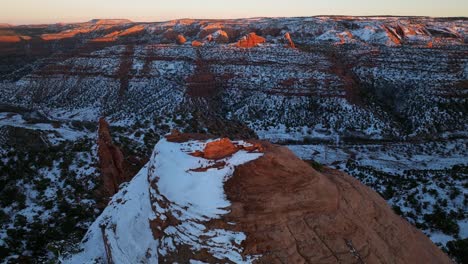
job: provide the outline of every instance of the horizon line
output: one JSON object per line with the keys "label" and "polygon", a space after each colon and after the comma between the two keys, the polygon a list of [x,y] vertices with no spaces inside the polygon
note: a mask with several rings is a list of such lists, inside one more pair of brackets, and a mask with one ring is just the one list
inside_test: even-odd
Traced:
{"label": "horizon line", "polygon": [[283,19],[292,18],[299,18],[334,17],[339,17],[362,18],[403,18],[422,18],[445,19],[468,19],[468,16],[437,16],[415,15],[344,15],[341,14],[337,15],[323,15],[301,16],[287,16],[283,17],[279,16],[267,16],[249,17],[227,18],[187,18],[189,17],[181,18],[177,18],[165,20],[143,21],[144,20],[136,21],[126,18],[94,18],[81,21],[69,22],[54,22],[32,23],[18,23],[0,22],[0,24],[5,24],[16,27],[21,26],[34,26],[43,25],[66,24],[77,24],[90,22],[94,20],[127,20],[131,23],[162,23],[180,20],[200,20],[204,21],[209,20],[223,20],[227,21],[230,20],[253,19],[266,19],[285,18]]}

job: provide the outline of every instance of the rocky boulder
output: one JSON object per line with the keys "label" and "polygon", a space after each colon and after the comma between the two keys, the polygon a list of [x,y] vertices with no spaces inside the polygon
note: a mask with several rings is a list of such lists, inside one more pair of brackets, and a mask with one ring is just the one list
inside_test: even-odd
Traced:
{"label": "rocky boulder", "polygon": [[222,139],[207,143],[207,144],[203,152],[204,152],[203,158],[207,159],[211,159],[215,160],[224,158],[230,156],[236,152],[238,151],[238,149],[229,139],[225,138]]}
{"label": "rocky boulder", "polygon": [[186,43],[187,41],[186,39],[183,35],[179,34],[176,39],[176,43],[179,45],[182,45]]}

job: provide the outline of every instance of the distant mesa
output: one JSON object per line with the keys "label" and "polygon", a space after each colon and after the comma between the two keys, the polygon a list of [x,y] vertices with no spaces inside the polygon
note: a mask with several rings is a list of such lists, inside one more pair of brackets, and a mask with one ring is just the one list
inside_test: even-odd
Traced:
{"label": "distant mesa", "polygon": [[138,25],[129,28],[122,31],[115,31],[106,35],[103,37],[93,39],[92,42],[111,42],[115,41],[120,37],[130,36],[139,34],[145,30],[145,26],[143,25]]}
{"label": "distant mesa", "polygon": [[88,22],[90,23],[98,25],[112,25],[123,24],[134,23],[130,20],[126,19],[93,19]]}
{"label": "distant mesa", "polygon": [[41,35],[41,38],[46,41],[59,40],[68,38],[72,38],[79,34],[89,33],[91,30],[82,29],[78,28],[79,29],[71,30],[67,30],[62,32],[51,34],[45,34]]}
{"label": "distant mesa", "polygon": [[266,42],[266,39],[257,35],[255,35],[257,34],[253,32],[251,33],[250,33],[239,40],[236,46],[242,48],[252,48],[257,46]]}
{"label": "distant mesa", "polygon": [[0,35],[0,43],[15,43],[23,41],[28,41],[32,39],[30,36],[20,35],[15,34],[11,32],[8,32],[8,33],[4,35]]}
{"label": "distant mesa", "polygon": [[[94,31],[98,29],[107,29],[113,26],[133,23],[132,21],[125,19],[94,19],[84,23],[78,24],[79,27],[73,29],[69,29],[61,32],[49,34],[42,34],[41,36],[42,40],[48,41],[55,40],[60,40],[68,38],[72,38],[80,34],[86,34]],[[143,30],[143,26],[139,25],[122,32],[111,32],[105,36],[101,37],[91,40],[93,42],[98,42],[115,41],[117,35],[128,34],[134,34],[138,30]]]}
{"label": "distant mesa", "polygon": [[12,26],[12,25],[5,23],[0,23],[0,28],[11,28]]}
{"label": "distant mesa", "polygon": [[0,36],[0,43],[13,43],[20,42],[22,40],[20,36],[16,35],[12,35],[8,36]]}

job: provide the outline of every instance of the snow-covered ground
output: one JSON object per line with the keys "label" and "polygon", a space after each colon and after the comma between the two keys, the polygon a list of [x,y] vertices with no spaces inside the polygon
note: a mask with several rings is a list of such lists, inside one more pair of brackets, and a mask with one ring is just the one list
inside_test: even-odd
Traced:
{"label": "snow-covered ground", "polygon": [[[158,263],[158,258],[156,250],[159,244],[153,237],[149,220],[155,218],[154,212],[152,210],[149,197],[148,170],[148,166],[145,166],[120,192],[115,195],[110,203],[103,212],[91,226],[85,238],[82,246],[83,252],[75,255],[70,259],[65,260],[64,263],[91,263],[95,260],[96,261],[106,262],[105,250],[111,250],[113,259],[118,261],[114,263],[133,263],[137,262],[154,263]],[[106,243],[108,249],[104,248]]]}
{"label": "snow-covered ground", "polygon": [[88,136],[90,132],[79,131],[76,129],[71,128],[66,124],[60,124],[56,126],[51,122],[48,123],[44,122],[30,123],[23,119],[22,115],[16,113],[0,112],[0,127],[4,126],[8,126],[19,127],[28,129],[33,130],[38,130],[48,132],[54,132],[52,133],[47,133],[49,141],[52,143],[57,143],[57,142],[66,140],[75,141],[81,138]]}
{"label": "snow-covered ground", "polygon": [[459,140],[439,141],[423,143],[408,143],[360,144],[324,144],[302,145],[287,145],[300,158],[306,160],[313,160],[321,163],[325,165],[334,165],[339,168],[343,165],[350,159],[358,160],[360,165],[364,166],[368,166],[384,172],[394,173],[401,172],[405,170],[436,170],[450,168],[456,165],[463,165],[468,166],[468,156],[467,147],[468,141],[464,139]]}

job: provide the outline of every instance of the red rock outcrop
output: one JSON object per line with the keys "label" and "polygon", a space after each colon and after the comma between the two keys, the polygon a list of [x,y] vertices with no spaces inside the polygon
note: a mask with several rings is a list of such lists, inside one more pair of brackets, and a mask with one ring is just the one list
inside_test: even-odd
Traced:
{"label": "red rock outcrop", "polygon": [[108,34],[102,37],[99,37],[91,40],[91,42],[112,42],[117,40],[118,38],[123,37],[134,36],[142,33],[145,29],[144,25],[137,25],[121,31],[115,31]]}
{"label": "red rock outcrop", "polygon": [[203,157],[207,159],[211,159],[215,160],[224,158],[230,156],[238,151],[238,149],[229,139],[225,138],[219,140],[207,143],[205,148],[203,152],[204,152],[204,156]]}
{"label": "red rock outcrop", "polygon": [[[251,162],[237,167],[233,175],[225,185],[225,191],[231,203],[231,213],[223,218],[225,222],[235,222],[234,229],[246,233],[247,239],[243,243],[245,255],[262,255],[256,263],[451,263],[450,259],[427,238],[423,233],[412,226],[402,218],[396,215],[379,195],[350,176],[336,170],[326,169],[320,173],[298,158],[286,148],[263,142],[264,156]],[[213,220],[212,227],[230,228],[225,224]]]}
{"label": "red rock outcrop", "polygon": [[41,35],[41,39],[47,41],[59,40],[76,37],[77,35],[82,34],[87,34],[95,30],[97,28],[91,27],[86,27],[82,28],[77,28],[73,29],[65,30],[61,32],[48,34],[43,34]]}
{"label": "red rock outcrop", "polygon": [[287,43],[287,46],[294,49],[296,48],[294,43],[289,33],[290,32],[287,32],[284,37]]}
{"label": "red rock outcrop", "polygon": [[0,43],[14,43],[19,42],[21,41],[21,37],[17,35],[8,35],[4,36],[0,36]]}
{"label": "red rock outcrop", "polygon": [[176,42],[177,44],[182,45],[186,43],[187,41],[185,37],[183,35],[179,34],[177,37]]}
{"label": "red rock outcrop", "polygon": [[120,183],[121,184],[128,181],[132,178],[133,174],[127,170],[128,166],[123,154],[119,147],[113,144],[108,123],[104,118],[100,118],[99,122],[98,139],[98,148],[99,166],[101,174],[102,185],[98,195],[105,200],[118,192]]}
{"label": "red rock outcrop", "polygon": [[253,32],[251,33],[250,33],[239,40],[236,45],[241,48],[252,48],[258,46],[258,45],[266,42],[266,39],[257,35]]}
{"label": "red rock outcrop", "polygon": [[196,41],[192,41],[192,46],[195,47],[199,47],[203,46],[203,43],[199,41],[195,40]]}

